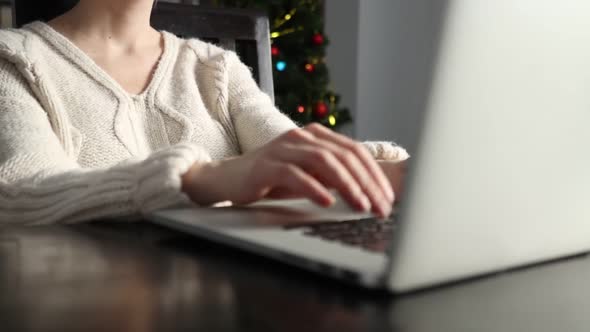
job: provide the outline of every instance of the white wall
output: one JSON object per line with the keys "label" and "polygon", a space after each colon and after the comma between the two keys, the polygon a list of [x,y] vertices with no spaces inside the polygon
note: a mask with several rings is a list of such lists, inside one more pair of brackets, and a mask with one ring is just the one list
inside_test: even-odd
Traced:
{"label": "white wall", "polygon": [[[357,107],[357,74],[359,19],[359,0],[325,0],[325,32],[330,42],[326,56],[327,63],[330,71],[331,89],[341,96],[340,106],[348,107],[355,117],[354,113]],[[354,123],[340,128],[339,131],[350,136],[354,136]]]}
{"label": "white wall", "polygon": [[446,1],[418,0],[326,0],[326,33],[332,42],[328,50],[327,59],[335,90],[343,96],[343,105],[352,108],[355,120],[352,133],[358,140],[394,140],[411,149],[415,146],[421,113],[427,98],[432,64],[435,54],[439,30],[446,5]]}

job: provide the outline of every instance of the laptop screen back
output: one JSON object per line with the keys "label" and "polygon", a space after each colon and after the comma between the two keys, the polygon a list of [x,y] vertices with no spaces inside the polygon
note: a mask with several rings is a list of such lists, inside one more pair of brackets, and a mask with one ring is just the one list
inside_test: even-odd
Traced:
{"label": "laptop screen back", "polygon": [[583,0],[455,0],[446,2],[441,28],[418,151],[414,154],[411,177],[401,216],[402,225],[394,246],[390,287],[399,290],[407,290],[581,252],[590,248],[590,81],[590,2]]}

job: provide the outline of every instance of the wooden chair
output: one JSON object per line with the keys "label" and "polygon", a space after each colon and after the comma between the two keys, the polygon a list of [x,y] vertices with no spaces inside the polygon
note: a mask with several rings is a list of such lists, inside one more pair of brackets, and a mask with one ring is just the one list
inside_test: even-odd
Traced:
{"label": "wooden chair", "polygon": [[[159,1],[152,14],[152,25],[159,30],[165,30],[185,38],[197,38],[215,43],[238,54],[243,62],[253,70],[253,74],[261,89],[274,99],[274,94],[272,72],[272,63],[270,51],[270,39],[268,19],[263,12],[249,10],[237,9],[215,8]],[[47,21],[70,9],[76,4],[78,0],[12,0],[14,4],[14,14],[16,26],[18,27],[36,20]]]}
{"label": "wooden chair", "polygon": [[13,23],[12,10],[12,1],[10,0],[0,0],[0,28],[8,28],[12,27]]}
{"label": "wooden chair", "polygon": [[47,21],[59,15],[72,8],[79,0],[11,0],[13,4],[15,23],[16,27],[21,27],[21,26],[36,20]]}

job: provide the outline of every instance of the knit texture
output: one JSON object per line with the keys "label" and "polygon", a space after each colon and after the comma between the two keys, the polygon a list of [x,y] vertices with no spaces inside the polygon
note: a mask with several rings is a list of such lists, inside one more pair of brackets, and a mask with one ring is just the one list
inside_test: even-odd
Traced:
{"label": "knit texture", "polygon": [[[138,95],[130,95],[89,57],[67,39],[44,23],[35,22],[21,29],[0,30],[0,225],[27,224],[72,223],[100,218],[138,215],[162,208],[190,203],[188,197],[181,192],[181,177],[193,163],[231,157],[258,148],[297,125],[276,109],[270,98],[259,89],[250,71],[234,53],[195,39],[185,40],[163,31],[164,50],[147,88]],[[374,157],[381,159],[404,159],[407,155],[404,150],[388,142],[365,142]]]}

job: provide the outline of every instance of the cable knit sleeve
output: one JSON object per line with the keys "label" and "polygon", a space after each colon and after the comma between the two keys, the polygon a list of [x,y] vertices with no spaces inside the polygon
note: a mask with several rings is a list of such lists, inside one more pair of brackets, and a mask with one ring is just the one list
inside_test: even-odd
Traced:
{"label": "cable knit sleeve", "polygon": [[368,141],[362,143],[369,151],[373,156],[376,160],[397,161],[402,161],[408,159],[410,156],[406,150],[402,147],[393,142],[381,141]]}
{"label": "cable knit sleeve", "polygon": [[[235,53],[229,51],[226,57],[229,81],[229,109],[242,151],[248,151],[267,143],[274,138],[291,129],[298,128],[296,124],[276,108],[269,97],[259,89],[248,67],[241,62]],[[362,143],[376,159],[383,160],[399,161],[407,159],[409,155],[405,149],[392,142],[378,141],[372,141]]]}
{"label": "cable knit sleeve", "polygon": [[249,68],[241,62],[236,54],[232,52],[226,52],[226,69],[228,73],[228,99],[229,111],[241,149],[244,152],[255,149],[269,142],[273,139],[287,131],[298,127],[291,119],[277,109],[269,96],[260,89],[255,81]]}
{"label": "cable knit sleeve", "polygon": [[129,159],[111,168],[99,169],[83,169],[77,162],[67,155],[49,122],[47,114],[13,69],[4,62],[0,68],[0,226],[15,224],[27,224],[74,223],[99,218],[135,215],[156,209],[188,202],[188,198],[181,192],[181,175],[196,161],[210,161],[209,155],[202,149],[192,144],[181,144],[156,152],[144,159]]}

